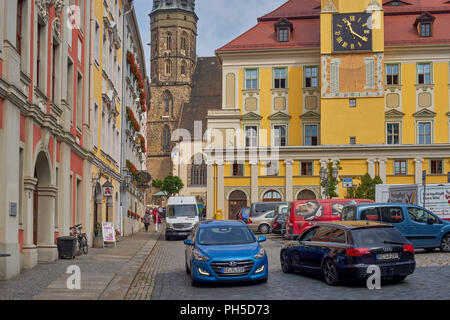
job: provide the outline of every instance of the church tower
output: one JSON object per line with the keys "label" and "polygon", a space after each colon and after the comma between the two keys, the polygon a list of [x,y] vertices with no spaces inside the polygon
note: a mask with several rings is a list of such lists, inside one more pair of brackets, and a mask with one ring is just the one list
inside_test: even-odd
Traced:
{"label": "church tower", "polygon": [[[195,70],[197,58],[196,53],[197,24],[198,18],[195,12],[195,0],[153,0],[153,8],[150,14],[151,42],[151,102],[148,115],[148,171],[154,179],[163,179],[173,172],[172,167],[171,154],[172,148],[171,137],[172,133],[177,127],[183,104],[189,102],[192,86],[192,76]],[[151,197],[146,203],[156,203]]]}

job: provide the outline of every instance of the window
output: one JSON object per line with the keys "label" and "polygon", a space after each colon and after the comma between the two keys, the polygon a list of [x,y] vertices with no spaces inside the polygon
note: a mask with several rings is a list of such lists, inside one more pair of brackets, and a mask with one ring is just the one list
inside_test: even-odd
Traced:
{"label": "window", "polygon": [[441,222],[437,219],[437,218],[426,211],[425,210],[414,207],[408,207],[408,213],[410,217],[414,222],[421,223],[428,223],[428,219],[429,220],[433,222],[433,224]]}
{"label": "window", "polygon": [[282,199],[281,195],[279,192],[272,190],[267,192],[266,192],[263,197],[263,202],[280,202]]}
{"label": "window", "polygon": [[22,21],[24,0],[18,0],[17,5],[17,20],[16,39],[16,47],[18,51],[19,55],[21,55],[22,43]]}
{"label": "window", "polygon": [[330,226],[320,226],[318,229],[318,231],[315,235],[311,240],[313,241],[322,242],[330,242],[331,238],[333,238],[334,235],[337,229]]}
{"label": "window", "polygon": [[171,45],[172,41],[172,37],[171,33],[168,33],[166,37],[166,48],[167,50],[171,50],[172,46]]}
{"label": "window", "polygon": [[349,144],[354,145],[356,144],[356,137],[350,137],[350,139]]}
{"label": "window", "polygon": [[82,76],[79,72],[77,75],[77,89],[76,87],[77,93],[77,101],[76,120],[77,127],[81,132],[82,128],[82,119],[83,97],[83,80]]}
{"label": "window", "polygon": [[171,73],[171,61],[166,61],[165,64],[165,69],[166,75],[170,75]]}
{"label": "window", "polygon": [[421,23],[420,26],[420,36],[423,37],[431,37],[431,23]]}
{"label": "window", "polygon": [[376,221],[380,221],[379,209],[377,208],[368,208],[370,209],[363,210],[360,215],[360,219],[363,220]]}
{"label": "window", "polygon": [[184,32],[181,38],[181,50],[185,50],[183,51],[187,52],[187,46],[186,35]]}
{"label": "window", "polygon": [[100,26],[97,20],[95,20],[95,34],[94,51],[94,57],[98,65],[99,61],[99,55],[100,37]]}
{"label": "window", "polygon": [[237,176],[241,177],[244,176],[244,164],[234,163],[233,162],[232,169],[232,176]]}
{"label": "window", "polygon": [[45,63],[43,63],[45,50],[45,41],[43,41],[45,38],[45,27],[41,26],[38,22],[37,39],[37,45],[36,64],[37,68],[36,81],[36,85],[42,89],[45,81],[44,80],[45,76],[44,78]]}
{"label": "window", "polygon": [[286,87],[286,81],[287,69],[285,68],[275,68],[274,71],[274,88],[277,89],[285,89]]}
{"label": "window", "polygon": [[256,69],[249,69],[245,71],[245,79],[246,79],[245,83],[246,85],[246,89],[257,89],[258,87],[258,70]]}
{"label": "window", "polygon": [[418,144],[431,144],[431,122],[419,122],[418,125]]}
{"label": "window", "polygon": [[308,146],[317,146],[318,144],[318,125],[305,125],[304,129],[305,131],[305,145]]}
{"label": "window", "polygon": [[433,174],[443,174],[443,160],[431,160],[430,163],[430,173]]}
{"label": "window", "polygon": [[173,100],[172,101],[172,96],[170,92],[168,91],[167,90],[164,94],[164,99],[163,97],[164,103],[164,108],[166,113],[170,112]]}
{"label": "window", "polygon": [[352,98],[350,99],[349,100],[349,107],[355,107],[357,106],[356,99]]}
{"label": "window", "polygon": [[170,128],[167,126],[166,125],[163,132],[162,143],[162,148],[164,152],[170,152],[170,145],[171,139]]}
{"label": "window", "polygon": [[186,75],[186,63],[184,60],[181,65],[181,75]]}
{"label": "window", "polygon": [[305,67],[304,70],[304,84],[305,88],[309,88],[311,87],[315,88],[318,87],[318,67]]}
{"label": "window", "polygon": [[248,147],[256,147],[257,145],[257,126],[246,126],[245,129],[245,146]]}
{"label": "window", "polygon": [[317,228],[312,228],[306,231],[305,232],[301,238],[301,241],[310,241],[314,238],[317,233],[317,232],[319,229],[319,227],[315,227]]}
{"label": "window", "polygon": [[382,213],[381,221],[389,223],[398,223],[403,222],[404,218],[403,212],[401,208],[397,207],[385,207],[381,208],[381,215]]}
{"label": "window", "polygon": [[407,173],[407,160],[394,160],[394,175],[406,175]]}
{"label": "window", "polygon": [[418,84],[431,84],[431,64],[429,63],[419,63],[417,66],[417,78]]}
{"label": "window", "polygon": [[313,174],[313,162],[311,161],[302,161],[301,164],[301,173],[300,171],[301,176],[312,176]]}
{"label": "window", "polygon": [[98,124],[99,116],[99,110],[98,105],[96,102],[94,105],[94,122],[93,126],[94,142],[94,147],[97,147],[98,145],[98,130],[99,122]]}
{"label": "window", "polygon": [[273,142],[274,146],[280,147],[285,146],[286,146],[286,138],[287,126],[285,125],[275,125],[273,128],[273,136],[274,134]]}
{"label": "window", "polygon": [[280,28],[278,34],[278,38],[279,42],[288,42],[289,40],[289,30],[286,28]]}
{"label": "window", "polygon": [[191,170],[190,174],[191,176],[190,185],[201,186],[203,186],[207,184],[207,167],[204,160],[202,154],[197,154],[199,155],[194,156],[191,165]]}
{"label": "window", "polygon": [[399,123],[388,123],[386,126],[386,130],[387,144],[391,145],[395,145],[400,143],[399,141],[400,136],[399,129]]}
{"label": "window", "polygon": [[399,64],[390,64],[386,65],[386,84],[389,85],[399,85],[400,83],[399,69],[400,70]]}

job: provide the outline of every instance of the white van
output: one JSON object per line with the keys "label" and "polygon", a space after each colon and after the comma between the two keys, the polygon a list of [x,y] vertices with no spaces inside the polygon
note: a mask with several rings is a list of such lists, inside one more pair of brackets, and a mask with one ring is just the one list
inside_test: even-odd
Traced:
{"label": "white van", "polygon": [[199,212],[197,204],[195,197],[169,197],[166,213],[166,230],[165,235],[166,241],[174,237],[185,237],[189,236],[189,235],[196,224],[199,223]]}

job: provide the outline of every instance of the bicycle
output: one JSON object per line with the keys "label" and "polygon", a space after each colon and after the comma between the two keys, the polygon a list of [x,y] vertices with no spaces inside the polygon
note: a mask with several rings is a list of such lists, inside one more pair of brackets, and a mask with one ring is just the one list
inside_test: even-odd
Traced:
{"label": "bicycle", "polygon": [[71,232],[71,236],[75,237],[77,240],[77,255],[81,255],[81,251],[82,252],[86,255],[88,254],[88,243],[87,238],[85,233],[81,233],[82,227],[81,223],[72,227],[70,227]]}

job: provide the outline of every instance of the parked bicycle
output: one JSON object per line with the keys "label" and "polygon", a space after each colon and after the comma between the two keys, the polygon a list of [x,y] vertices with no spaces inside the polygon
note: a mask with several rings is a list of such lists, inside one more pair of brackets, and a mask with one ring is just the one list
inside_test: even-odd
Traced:
{"label": "parked bicycle", "polygon": [[82,227],[81,223],[72,227],[70,227],[71,232],[71,236],[75,237],[77,240],[77,254],[81,256],[81,252],[82,252],[87,255],[88,253],[88,244],[87,237],[85,233],[81,233]]}

